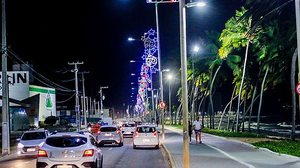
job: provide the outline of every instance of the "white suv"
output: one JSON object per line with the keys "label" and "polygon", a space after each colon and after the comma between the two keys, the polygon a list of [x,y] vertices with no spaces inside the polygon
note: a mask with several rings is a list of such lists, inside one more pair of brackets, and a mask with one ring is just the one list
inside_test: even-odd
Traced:
{"label": "white suv", "polygon": [[132,137],[136,127],[135,123],[125,123],[127,124],[123,124],[121,128],[123,136],[125,137],[129,136]]}
{"label": "white suv", "polygon": [[47,130],[30,130],[32,131],[28,131],[24,132],[21,138],[17,139],[18,142],[17,147],[17,152],[18,156],[26,156],[30,155],[34,156],[37,154],[38,148],[42,145],[46,138],[49,134]]}
{"label": "white suv", "polygon": [[80,168],[102,168],[103,162],[103,155],[101,150],[97,146],[96,140],[94,138],[90,133],[85,133],[68,132],[64,133],[57,133],[52,135],[47,138],[41,148],[38,150],[36,166],[38,168],[75,168],[73,167]]}
{"label": "white suv", "polygon": [[137,127],[135,133],[134,131],[133,140],[133,146],[134,150],[137,146],[146,147],[153,146],[154,148],[159,149],[159,134],[160,132],[155,129],[157,128],[153,125],[140,125],[138,126]]}

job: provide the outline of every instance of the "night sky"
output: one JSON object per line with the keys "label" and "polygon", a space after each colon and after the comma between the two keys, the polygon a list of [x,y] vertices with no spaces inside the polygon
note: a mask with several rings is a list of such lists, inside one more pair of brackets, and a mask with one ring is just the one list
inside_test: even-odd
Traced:
{"label": "night sky", "polygon": [[[25,61],[33,65],[34,69],[56,83],[69,88],[74,89],[74,81],[68,82],[62,81],[74,78],[74,73],[70,72],[62,73],[73,68],[73,66],[69,66],[68,62],[84,61],[84,65],[80,66],[80,71],[90,71],[90,75],[86,75],[86,95],[99,99],[98,91],[100,86],[109,86],[109,89],[104,90],[105,98],[104,105],[112,107],[120,107],[130,102],[131,89],[130,82],[137,82],[137,77],[130,76],[131,73],[139,73],[140,67],[138,63],[130,64],[129,60],[141,60],[141,56],[143,51],[143,45],[141,41],[137,41],[129,43],[127,39],[129,36],[140,39],[141,36],[151,28],[155,29],[155,11],[154,4],[147,4],[145,0],[25,0],[8,0],[7,5],[7,26],[8,44],[9,48]],[[207,7],[200,9],[193,8],[187,10],[187,38],[188,50],[190,50],[192,45],[203,35],[205,30],[211,30],[220,31],[224,26],[225,21],[234,14],[235,9],[239,8],[240,4],[240,0],[210,0]],[[162,62],[162,68],[169,68],[175,71],[179,75],[180,60],[179,51],[179,22],[178,3],[173,4],[159,4],[159,16]],[[61,101],[69,97],[63,93],[57,93],[57,101]],[[14,58],[10,57],[9,63],[17,62]],[[158,75],[154,74],[154,78],[158,79]],[[178,75],[178,85],[180,78]],[[156,82],[153,87],[157,87]]]}

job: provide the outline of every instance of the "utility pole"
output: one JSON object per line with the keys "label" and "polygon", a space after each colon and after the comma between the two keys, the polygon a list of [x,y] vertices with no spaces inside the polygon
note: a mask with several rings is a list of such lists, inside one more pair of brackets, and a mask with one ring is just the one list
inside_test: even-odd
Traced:
{"label": "utility pole", "polygon": [[83,124],[86,128],[87,124],[87,111],[85,97],[86,97],[85,94],[85,84],[84,80],[85,82],[84,74],[89,74],[89,73],[88,71],[84,71],[79,73],[82,75],[82,83],[83,97],[83,101],[84,99],[83,104],[83,110],[84,120],[84,124]]}
{"label": "utility pole", "polygon": [[73,63],[68,63],[68,65],[74,65],[75,68],[74,68],[72,72],[76,73],[75,74],[75,89],[76,93],[75,102],[75,109],[76,117],[77,131],[80,131],[80,124],[81,126],[80,119],[79,101],[78,86],[78,76],[77,78],[78,73],[78,69],[77,65],[81,65],[84,63],[82,62],[71,62]]}
{"label": "utility pole", "polygon": [[102,120],[103,118],[103,94],[102,89],[107,89],[110,87],[106,86],[101,86],[99,91],[100,97],[100,113]]}
{"label": "utility pole", "polygon": [[184,168],[188,168],[190,167],[189,146],[188,125],[188,102],[187,75],[187,67],[186,38],[186,11],[185,0],[179,0],[179,6],[180,26],[180,45],[181,65],[181,77],[182,95],[181,102],[182,100],[183,120],[183,166]]}
{"label": "utility pole", "polygon": [[10,153],[10,148],[9,121],[9,89],[7,75],[7,51],[6,32],[6,9],[5,0],[2,0],[2,155],[9,155]]}

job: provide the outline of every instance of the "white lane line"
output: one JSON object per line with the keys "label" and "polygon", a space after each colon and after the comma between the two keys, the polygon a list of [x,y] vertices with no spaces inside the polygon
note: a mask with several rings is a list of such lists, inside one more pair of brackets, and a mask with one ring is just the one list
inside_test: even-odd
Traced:
{"label": "white lane line", "polygon": [[108,151],[112,150],[112,148],[109,148]]}
{"label": "white lane line", "polygon": [[222,150],[210,145],[205,143],[205,145],[206,145],[218,151],[231,159],[236,161],[239,162],[239,163],[244,165],[248,167],[249,168],[256,168],[256,167],[241,160],[240,160],[237,158],[229,154]]}

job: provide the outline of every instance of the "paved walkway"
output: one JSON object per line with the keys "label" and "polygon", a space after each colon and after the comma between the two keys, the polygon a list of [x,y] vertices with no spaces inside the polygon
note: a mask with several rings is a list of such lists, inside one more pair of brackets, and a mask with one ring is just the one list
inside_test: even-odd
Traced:
{"label": "paved walkway", "polygon": [[[225,138],[212,135],[208,134],[202,134],[202,144],[195,144],[195,140],[194,138],[190,144],[190,168],[197,168],[201,167],[208,168],[221,168],[225,167],[232,168],[300,168],[300,158],[288,155],[280,154],[272,152],[266,149],[259,149],[249,144],[238,141],[233,140],[229,140]],[[183,167],[182,158],[182,141],[183,143],[182,134],[182,130],[172,127],[166,126],[166,137],[164,145],[167,151],[171,157],[172,166],[175,168],[179,168]]]}

